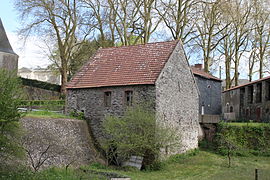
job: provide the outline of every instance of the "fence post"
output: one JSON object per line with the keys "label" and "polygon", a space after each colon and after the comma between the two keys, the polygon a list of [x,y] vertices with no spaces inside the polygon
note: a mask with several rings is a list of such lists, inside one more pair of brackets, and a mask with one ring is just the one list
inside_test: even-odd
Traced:
{"label": "fence post", "polygon": [[258,169],[255,169],[255,180],[258,180]]}

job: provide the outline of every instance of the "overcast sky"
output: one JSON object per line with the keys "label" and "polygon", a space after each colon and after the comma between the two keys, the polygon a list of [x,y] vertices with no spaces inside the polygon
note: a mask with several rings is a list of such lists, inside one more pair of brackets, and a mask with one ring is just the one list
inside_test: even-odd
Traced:
{"label": "overcast sky", "polygon": [[40,44],[42,44],[38,38],[34,37],[32,37],[26,41],[25,45],[24,42],[18,38],[17,31],[19,29],[20,25],[17,12],[14,8],[12,2],[12,0],[1,0],[0,7],[0,17],[4,26],[11,45],[13,49],[19,56],[19,68],[24,67],[33,68],[38,66],[43,67],[47,67],[50,63],[48,59],[44,54],[44,53],[40,47]]}

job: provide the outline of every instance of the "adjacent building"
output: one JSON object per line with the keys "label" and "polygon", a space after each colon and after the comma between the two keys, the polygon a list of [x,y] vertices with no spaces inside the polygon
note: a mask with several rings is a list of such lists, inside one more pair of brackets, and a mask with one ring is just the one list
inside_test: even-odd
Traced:
{"label": "adjacent building", "polygon": [[107,114],[121,116],[127,107],[146,101],[152,103],[156,111],[157,122],[168,126],[172,126],[178,129],[178,132],[181,136],[181,147],[174,153],[177,153],[198,147],[198,135],[199,125],[198,121],[199,109],[199,95],[197,85],[195,79],[187,61],[181,42],[177,41],[170,41],[170,42],[148,43],[150,44],[99,49],[95,55],[90,60],[75,76],[67,86],[67,112],[75,111],[83,112],[85,116],[89,121],[89,126],[97,142],[103,136],[102,131],[102,122]]}
{"label": "adjacent building", "polygon": [[230,120],[253,120],[259,122],[269,122],[270,118],[270,76],[265,78],[264,78],[238,86],[234,87],[223,92],[222,97],[223,95],[223,110],[224,118]]}
{"label": "adjacent building", "polygon": [[18,70],[18,75],[21,77],[28,79],[39,80],[37,81],[47,82],[53,84],[61,85],[61,75],[58,73],[49,69],[45,68],[40,68],[40,67],[33,69],[28,68],[24,67]]}
{"label": "adjacent building", "polygon": [[199,111],[201,115],[221,115],[222,111],[222,107],[221,98],[222,80],[208,73],[204,72],[202,65],[203,64],[194,64],[196,65],[192,67],[192,71],[195,77],[199,90],[200,94],[199,107]]}
{"label": "adjacent building", "polygon": [[10,44],[7,36],[3,25],[1,19],[0,20],[0,68],[2,68],[13,71],[17,72],[18,66],[18,56],[13,50]]}

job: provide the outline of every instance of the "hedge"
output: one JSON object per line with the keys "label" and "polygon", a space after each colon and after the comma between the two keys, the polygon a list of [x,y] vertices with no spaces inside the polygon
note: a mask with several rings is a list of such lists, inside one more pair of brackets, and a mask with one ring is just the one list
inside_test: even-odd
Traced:
{"label": "hedge", "polygon": [[53,91],[60,92],[61,88],[61,86],[59,85],[49,83],[36,80],[30,79],[28,79],[20,77],[21,80],[23,85],[25,86],[29,86],[39,88],[48,90]]}
{"label": "hedge", "polygon": [[224,137],[228,132],[233,139],[235,139],[236,146],[241,147],[235,152],[239,155],[249,154],[260,155],[265,155],[270,156],[270,125],[265,123],[261,123],[260,125],[255,125],[257,126],[251,125],[251,126],[244,122],[242,126],[237,125],[233,125],[233,123],[227,124],[229,123],[220,123],[219,125],[218,123],[217,133],[215,141],[216,147],[219,151],[219,152],[223,152],[222,146],[220,143],[220,138]]}

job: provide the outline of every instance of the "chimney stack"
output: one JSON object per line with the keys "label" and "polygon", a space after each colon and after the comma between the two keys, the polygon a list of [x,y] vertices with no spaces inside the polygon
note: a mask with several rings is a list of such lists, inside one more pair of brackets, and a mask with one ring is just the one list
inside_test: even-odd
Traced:
{"label": "chimney stack", "polygon": [[203,70],[203,65],[201,64],[195,64],[195,68],[202,70]]}

